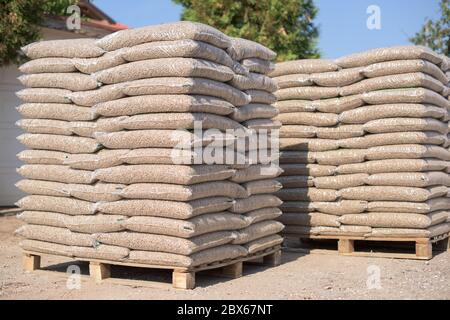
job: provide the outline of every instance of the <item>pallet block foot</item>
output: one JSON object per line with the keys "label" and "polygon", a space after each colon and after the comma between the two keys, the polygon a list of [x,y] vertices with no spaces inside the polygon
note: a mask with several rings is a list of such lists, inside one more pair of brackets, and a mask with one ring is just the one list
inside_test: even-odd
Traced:
{"label": "pallet block foot", "polygon": [[41,257],[37,255],[25,254],[23,256],[23,267],[24,271],[32,271],[36,270],[40,268],[41,258]]}
{"label": "pallet block foot", "polygon": [[236,262],[236,263],[226,266],[223,267],[221,271],[221,274],[226,277],[233,278],[238,278],[242,276],[243,272],[243,262]]}
{"label": "pallet block foot", "polygon": [[280,265],[281,263],[281,250],[277,250],[277,251],[263,257],[263,263],[268,266],[275,267]]}
{"label": "pallet block foot", "polygon": [[194,289],[195,287],[195,273],[193,272],[185,272],[173,271],[172,276],[172,284],[174,288],[181,289]]}
{"label": "pallet block foot", "polygon": [[90,262],[89,266],[89,270],[91,278],[97,283],[101,283],[102,281],[103,280],[109,278],[111,275],[110,265],[102,263]]}
{"label": "pallet block foot", "polygon": [[418,242],[416,242],[415,248],[416,252],[416,256],[421,258],[430,259],[432,258],[432,243],[428,241],[424,243]]}
{"label": "pallet block foot", "polygon": [[341,254],[347,254],[352,253],[355,251],[354,240],[346,239],[339,239],[338,242],[338,253]]}

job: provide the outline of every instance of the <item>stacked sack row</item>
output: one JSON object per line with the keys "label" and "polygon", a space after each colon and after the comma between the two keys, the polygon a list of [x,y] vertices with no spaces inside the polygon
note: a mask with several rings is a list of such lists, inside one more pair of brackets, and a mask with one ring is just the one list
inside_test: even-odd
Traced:
{"label": "stacked sack row", "polygon": [[[238,212],[254,219],[250,226],[240,232],[244,237],[241,242],[253,241],[244,245],[251,254],[280,244],[284,241],[278,233],[282,231],[284,227],[280,222],[274,221],[282,214],[279,205],[283,202],[273,194],[281,189],[282,185],[275,179],[281,172],[278,162],[278,132],[281,125],[278,121],[271,120],[279,113],[272,104],[277,100],[273,93],[277,90],[276,82],[266,75],[276,67],[272,61],[276,57],[276,53],[258,43],[244,39],[233,38],[229,54],[235,61],[248,70],[246,74],[236,74],[230,83],[234,87],[246,93],[250,98],[249,103],[235,109],[231,118],[243,125],[248,134],[242,138],[238,138],[236,145],[240,152],[246,154],[245,164],[237,162],[236,172],[231,180],[238,183],[245,188],[250,196],[236,201],[235,206]],[[256,237],[265,236],[256,240]]]}
{"label": "stacked sack row", "polygon": [[281,165],[284,172],[280,180],[284,188],[276,194],[283,200],[281,221],[286,225],[285,233],[293,236],[324,235],[338,235],[392,237],[432,237],[450,231],[450,223],[446,222],[449,217],[450,201],[447,195],[450,184],[449,170],[448,125],[450,102],[443,96],[448,95],[448,78],[444,72],[448,67],[445,58],[424,47],[405,46],[371,50],[334,60],[303,60],[280,63],[271,74],[281,88],[277,91],[279,115],[276,119],[283,123],[280,133]]}
{"label": "stacked sack row", "polygon": [[[150,264],[189,267],[245,256],[274,244],[274,240],[253,242],[269,235],[263,228],[248,229],[250,224],[276,217],[263,212],[244,210],[238,199],[251,199],[248,189],[236,182],[235,162],[229,163],[222,159],[213,163],[205,160],[205,154],[222,154],[218,150],[235,149],[237,129],[246,132],[246,127],[231,117],[236,109],[249,103],[250,97],[230,84],[237,74],[248,74],[247,70],[229,56],[232,40],[214,28],[196,23],[182,22],[120,31],[96,41],[88,39],[38,42],[25,47],[24,52],[32,60],[21,67],[21,71],[31,73],[20,78],[27,88],[17,94],[26,103],[18,108],[25,119],[18,124],[28,132],[18,139],[30,149],[18,155],[26,164],[18,170],[26,179],[19,182],[18,187],[29,195],[17,203],[24,211],[19,217],[28,223],[16,232],[26,238],[22,243],[23,249],[84,258],[94,258]],[[272,201],[271,206],[275,207],[279,202]],[[47,119],[39,121],[27,119]]]}

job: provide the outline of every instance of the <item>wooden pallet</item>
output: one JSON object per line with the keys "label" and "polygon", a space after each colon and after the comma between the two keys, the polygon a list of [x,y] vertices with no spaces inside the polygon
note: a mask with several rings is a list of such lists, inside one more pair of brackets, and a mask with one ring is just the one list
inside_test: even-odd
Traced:
{"label": "wooden pallet", "polygon": [[[294,247],[283,247],[284,251],[324,254],[337,254],[346,256],[375,257],[402,259],[409,259],[428,260],[433,257],[433,252],[444,251],[450,251],[450,233],[431,238],[394,238],[372,237],[331,236],[325,235],[314,235],[298,237],[299,236],[287,236],[287,238],[292,238],[300,239],[299,245]],[[408,243],[415,244],[412,249],[407,246]],[[414,252],[406,252],[410,249]]]}
{"label": "wooden pallet", "polygon": [[[97,283],[101,283],[108,279],[111,279],[111,265],[119,266],[136,267],[150,269],[167,269],[172,270],[172,287],[179,289],[195,289],[195,283],[196,273],[203,271],[209,271],[209,275],[231,278],[238,278],[242,276],[244,262],[254,262],[257,260],[262,260],[263,265],[272,267],[277,266],[281,263],[281,246],[276,246],[248,256],[243,258],[225,260],[190,268],[177,267],[173,266],[155,265],[94,259],[76,258],[63,257],[72,260],[89,262],[89,270],[90,278]],[[34,271],[40,269],[41,265],[41,256],[64,257],[61,256],[30,251],[23,251],[23,267],[25,271]],[[152,286],[157,283],[146,283],[143,281],[128,279],[116,279],[115,283],[136,286]],[[160,287],[164,285],[156,285]]]}

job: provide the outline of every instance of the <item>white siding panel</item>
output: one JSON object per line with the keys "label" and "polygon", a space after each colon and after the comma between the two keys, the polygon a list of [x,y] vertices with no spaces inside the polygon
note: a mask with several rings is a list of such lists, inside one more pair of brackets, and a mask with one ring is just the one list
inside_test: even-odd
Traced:
{"label": "white siding panel", "polygon": [[20,100],[15,96],[15,92],[23,88],[17,79],[19,72],[15,66],[11,66],[0,69],[0,206],[12,206],[23,194],[13,185],[21,178],[16,172],[16,168],[20,165],[20,161],[16,158],[16,154],[24,149],[16,139],[17,136],[21,134],[21,130],[15,126],[15,122],[21,117],[15,109],[20,103]]}
{"label": "white siding panel", "polygon": [[[16,172],[16,168],[20,166],[21,162],[16,158],[16,154],[25,149],[15,138],[23,132],[15,126],[15,122],[21,117],[15,108],[21,103],[14,93],[23,88],[17,78],[20,74],[16,66],[10,66],[8,67],[0,68],[0,206],[11,206],[24,195],[21,191],[16,188],[14,184],[22,178]],[[87,36],[81,34],[77,34],[65,31],[46,28],[41,28],[43,39],[47,40],[75,38],[82,38]],[[110,33],[105,30],[105,34]]]}

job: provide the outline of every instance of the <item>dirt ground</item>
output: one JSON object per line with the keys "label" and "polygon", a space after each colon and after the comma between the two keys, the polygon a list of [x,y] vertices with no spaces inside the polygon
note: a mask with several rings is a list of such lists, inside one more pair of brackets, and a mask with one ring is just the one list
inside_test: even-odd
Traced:
{"label": "dirt ground", "polygon": [[[188,291],[166,288],[129,286],[108,282],[97,285],[87,279],[87,264],[80,263],[82,274],[80,285],[66,274],[67,268],[74,263],[65,263],[67,259],[47,258],[43,260],[43,266],[54,265],[53,271],[23,272],[21,264],[21,252],[18,244],[20,239],[13,235],[13,231],[22,224],[14,216],[0,217],[0,299],[450,299],[450,252],[440,253],[429,261],[399,260],[378,258],[346,257],[331,255],[306,255],[298,253],[284,253],[282,266],[270,268],[253,265],[244,265],[244,276],[238,279],[231,280],[202,275],[197,276],[197,289]],[[137,269],[132,270],[113,267],[113,277],[129,277],[130,270],[136,278],[170,282],[170,271]]]}

